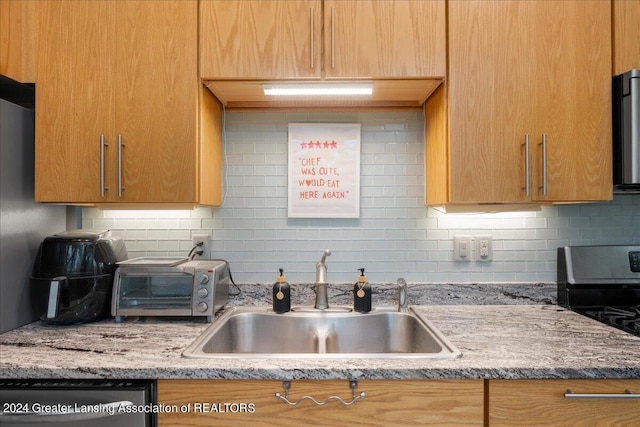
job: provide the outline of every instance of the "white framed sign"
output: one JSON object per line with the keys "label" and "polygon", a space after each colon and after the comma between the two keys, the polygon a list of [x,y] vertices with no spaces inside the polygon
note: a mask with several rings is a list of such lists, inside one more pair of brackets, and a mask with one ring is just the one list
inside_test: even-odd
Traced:
{"label": "white framed sign", "polygon": [[361,125],[352,123],[290,123],[288,129],[288,216],[295,218],[359,218],[360,204],[360,145]]}

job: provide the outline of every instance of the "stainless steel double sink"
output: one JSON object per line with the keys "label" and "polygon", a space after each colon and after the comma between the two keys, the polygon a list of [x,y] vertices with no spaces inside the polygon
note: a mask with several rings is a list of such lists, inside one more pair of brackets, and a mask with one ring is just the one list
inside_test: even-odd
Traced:
{"label": "stainless steel double sink", "polygon": [[196,358],[395,358],[422,358],[451,359],[459,357],[463,354],[439,331],[428,320],[411,308],[405,313],[381,309],[366,313],[324,310],[296,311],[278,314],[265,307],[229,308],[210,325],[183,353],[183,357]]}

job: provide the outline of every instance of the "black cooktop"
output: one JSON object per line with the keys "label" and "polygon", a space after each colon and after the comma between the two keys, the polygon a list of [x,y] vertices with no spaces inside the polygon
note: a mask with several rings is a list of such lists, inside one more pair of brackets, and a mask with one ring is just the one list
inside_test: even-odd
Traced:
{"label": "black cooktop", "polygon": [[606,306],[599,310],[577,311],[580,313],[629,333],[640,336],[640,305],[636,306],[628,307],[616,307]]}

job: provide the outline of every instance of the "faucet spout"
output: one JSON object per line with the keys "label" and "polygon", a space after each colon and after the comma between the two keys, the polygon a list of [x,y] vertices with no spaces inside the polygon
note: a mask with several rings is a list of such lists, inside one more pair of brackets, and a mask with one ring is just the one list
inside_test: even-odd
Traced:
{"label": "faucet spout", "polygon": [[316,296],[315,303],[314,307],[321,310],[329,308],[327,290],[327,267],[325,263],[326,257],[331,255],[331,249],[326,249],[323,254],[322,258],[316,265]]}

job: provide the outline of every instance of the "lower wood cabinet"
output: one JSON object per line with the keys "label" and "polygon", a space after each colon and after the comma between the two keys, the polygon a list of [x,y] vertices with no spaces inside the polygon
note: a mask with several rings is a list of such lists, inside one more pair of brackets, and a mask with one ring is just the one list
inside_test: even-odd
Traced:
{"label": "lower wood cabinet", "polygon": [[[591,379],[559,380],[361,380],[353,394],[349,380],[292,380],[287,398],[292,402],[301,401],[294,407],[276,397],[276,393],[286,394],[281,380],[158,380],[158,403],[165,405],[166,411],[158,415],[159,426],[304,426],[311,425],[334,426],[464,426],[471,425],[482,426],[638,426],[640,418],[640,379],[612,380],[595,380]],[[366,396],[349,407],[332,398],[324,406],[318,406],[309,399],[300,399],[304,396],[311,396],[319,403],[335,395],[348,402],[363,391]]]}
{"label": "lower wood cabinet", "polygon": [[587,380],[488,380],[488,418],[489,426],[574,426],[578,425],[591,426],[640,426],[640,398],[626,398],[619,396],[632,393],[640,394],[640,379],[616,380]]}
{"label": "lower wood cabinet", "polygon": [[[275,396],[278,391],[284,396],[283,382],[275,380],[158,380],[158,402],[176,409],[158,415],[159,426],[209,426],[213,425],[230,426],[302,426],[311,425],[334,426],[404,426],[419,425],[450,426],[483,425],[484,409],[484,381],[479,380],[363,380],[358,382],[355,394],[363,392],[367,396],[348,407],[333,399],[321,408],[307,398],[296,406],[291,406]],[[339,396],[348,402],[353,399],[349,380],[292,380],[288,397],[293,403],[304,396],[311,396],[320,403],[331,396]]]}

